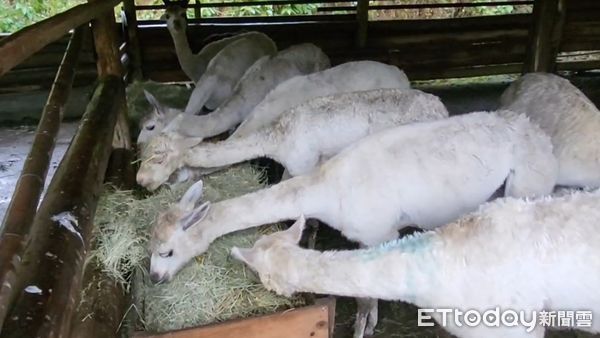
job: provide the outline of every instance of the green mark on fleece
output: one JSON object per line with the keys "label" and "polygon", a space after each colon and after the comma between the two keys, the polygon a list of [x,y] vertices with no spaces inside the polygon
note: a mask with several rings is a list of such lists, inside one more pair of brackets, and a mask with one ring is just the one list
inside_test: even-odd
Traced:
{"label": "green mark on fleece", "polygon": [[428,249],[432,238],[433,238],[434,232],[430,231],[427,232],[412,234],[399,239],[383,243],[378,246],[368,249],[363,251],[362,256],[364,260],[371,260],[379,257],[392,251],[396,251],[404,253],[413,253]]}

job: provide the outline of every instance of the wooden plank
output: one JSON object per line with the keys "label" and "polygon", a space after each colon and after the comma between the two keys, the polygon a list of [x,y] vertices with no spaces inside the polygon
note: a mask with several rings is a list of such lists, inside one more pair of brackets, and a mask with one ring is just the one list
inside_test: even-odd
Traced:
{"label": "wooden plank", "polygon": [[29,26],[11,35],[0,40],[0,75],[1,76],[24,60],[38,51],[45,46],[66,34],[69,30],[79,26],[104,13],[118,4],[122,0],[105,0],[90,4],[82,4],[64,12]]}
{"label": "wooden plank", "polygon": [[44,187],[47,173],[66,104],[70,94],[83,38],[83,28],[78,28],[73,35],[64,55],[42,114],[33,140],[31,149],[25,162],[3,221],[0,236],[0,326],[1,328],[10,307],[18,293],[11,287],[17,278],[16,273],[27,237],[30,231],[39,200]]}
{"label": "wooden plank", "polygon": [[274,314],[246,319],[229,321],[227,322],[159,334],[137,333],[133,338],[252,338],[330,338],[334,327],[333,316],[335,309],[335,299],[331,298],[327,302]]}
{"label": "wooden plank", "polygon": [[[92,231],[94,215],[110,153],[112,136],[117,117],[118,104],[123,87],[121,78],[108,76],[101,81],[82,119],[81,125],[73,139],[51,182],[35,216],[28,243],[17,271],[17,280],[11,286],[18,295],[3,327],[0,336],[14,338],[34,337],[45,338],[69,338],[73,316],[76,311],[80,296],[85,255],[88,250]],[[34,292],[27,292],[26,286],[35,286]],[[60,221],[51,218],[61,214]],[[67,215],[71,215],[71,221]]]}

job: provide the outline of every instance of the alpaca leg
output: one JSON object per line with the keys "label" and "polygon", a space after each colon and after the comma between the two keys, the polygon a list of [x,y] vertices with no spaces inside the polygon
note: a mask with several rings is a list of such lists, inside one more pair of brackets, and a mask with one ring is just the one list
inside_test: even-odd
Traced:
{"label": "alpaca leg", "polygon": [[363,338],[365,334],[365,330],[367,325],[368,316],[368,312],[366,304],[368,304],[368,299],[360,298],[356,298],[357,306],[357,311],[356,318],[354,326],[354,333],[353,338]]}
{"label": "alpaca leg", "polygon": [[378,300],[370,298],[357,298],[356,300],[358,308],[354,328],[354,338],[362,338],[365,336],[369,336],[373,335],[375,327],[377,323],[378,319]]}
{"label": "alpaca leg", "polygon": [[378,322],[378,300],[376,299],[369,299],[369,304],[367,322],[365,330],[365,335],[370,336],[374,335],[375,328]]}
{"label": "alpaca leg", "polygon": [[307,227],[308,235],[307,247],[310,249],[314,249],[316,244],[316,240],[319,226],[319,221],[316,219],[308,219],[306,222]]}

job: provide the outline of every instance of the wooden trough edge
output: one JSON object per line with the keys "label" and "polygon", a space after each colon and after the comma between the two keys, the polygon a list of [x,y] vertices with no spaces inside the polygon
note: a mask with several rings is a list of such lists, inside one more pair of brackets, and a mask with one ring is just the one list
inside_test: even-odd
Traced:
{"label": "wooden trough edge", "polygon": [[273,314],[243,319],[233,320],[221,323],[174,331],[157,334],[151,334],[143,332],[138,332],[133,335],[134,338],[257,338],[325,338],[332,337],[335,324],[335,310],[336,302],[334,297],[318,299],[313,305],[288,310]]}

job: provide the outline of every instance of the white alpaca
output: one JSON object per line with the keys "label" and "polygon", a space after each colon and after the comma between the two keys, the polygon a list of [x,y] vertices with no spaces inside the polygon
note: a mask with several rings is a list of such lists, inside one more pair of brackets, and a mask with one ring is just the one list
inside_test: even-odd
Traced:
{"label": "white alpaca", "polygon": [[172,5],[167,1],[169,5],[161,17],[166,23],[169,32],[173,40],[177,57],[183,72],[195,83],[198,81],[205,71],[210,60],[222,49],[231,42],[244,37],[244,33],[228,37],[209,43],[202,48],[199,53],[194,55],[190,47],[186,34],[187,23],[186,10],[178,5]]}
{"label": "white alpaca", "polygon": [[[272,40],[262,33],[251,32],[243,34],[242,38],[230,43],[218,52],[216,56],[209,62],[206,70],[198,82],[189,99],[184,112],[192,115],[201,112],[204,105],[213,110],[226,100],[231,97],[234,87],[249,68],[263,56],[276,54],[276,47]],[[142,144],[148,141],[172,121],[182,111],[175,109],[163,107],[157,101],[148,99],[153,105],[155,110],[143,122],[141,131],[137,142]],[[168,114],[158,112],[168,111]]]}
{"label": "white alpaca", "polygon": [[168,180],[172,173],[181,168],[217,168],[260,157],[270,158],[282,164],[291,176],[308,174],[321,162],[328,159],[356,141],[368,135],[390,127],[416,122],[434,120],[448,117],[448,111],[437,97],[417,90],[387,89],[378,89],[369,91],[345,93],[312,99],[291,109],[280,117],[272,124],[263,127],[251,134],[215,143],[204,142],[194,146],[194,140],[166,132],[156,137],[142,154],[142,159],[153,157],[152,160],[143,160],[137,175],[138,184],[153,190]]}
{"label": "white alpaca", "polygon": [[220,50],[211,60],[207,66],[206,70],[197,82],[184,111],[188,114],[195,114],[201,111],[204,106],[212,110],[216,108],[232,95],[233,89],[248,69],[257,61],[262,57],[266,55],[273,56],[277,51],[275,43],[265,34],[258,32],[251,32],[242,34],[245,36],[230,43]]}
{"label": "white alpaca", "polygon": [[537,73],[531,73],[524,76],[512,84],[503,94],[501,98],[502,107],[520,113],[524,113],[534,122],[538,123],[543,130],[550,136],[554,147],[554,152],[559,164],[559,171],[557,184],[569,186],[588,187],[600,187],[600,139],[598,135],[600,128],[600,112],[590,100],[578,89],[567,80],[553,74]]}
{"label": "white alpaca", "polygon": [[[372,61],[360,61],[356,62],[350,62],[319,72],[304,76],[297,76],[281,83],[274,89],[255,107],[231,137],[237,137],[252,134],[262,126],[270,124],[288,109],[314,98],[341,93],[386,88],[410,89],[410,84],[405,74],[396,67]],[[144,153],[149,156],[142,155],[143,163],[151,157],[156,159],[155,153],[160,153],[174,148],[170,145],[166,145],[166,138],[162,137],[154,142],[150,148],[155,148],[160,150],[148,150]],[[154,137],[161,130],[155,127],[157,121],[148,121],[147,124],[153,131],[142,130],[144,140],[148,140]],[[185,139],[185,146],[177,146],[185,148],[198,143],[201,139]],[[173,127],[168,129],[174,129],[181,122],[175,122]],[[175,134],[174,139],[182,139]],[[160,126],[166,126],[163,122]]]}
{"label": "white alpaca", "polygon": [[[288,230],[263,237],[257,241],[252,249],[232,248],[232,255],[256,270],[266,288],[284,296],[300,292],[407,301],[422,309],[451,308],[464,312],[474,310],[482,314],[486,311],[495,309],[525,311],[528,324],[515,327],[489,327],[482,324],[472,327],[465,325],[464,317],[448,316],[446,329],[457,337],[516,338],[544,337],[545,329],[533,315],[544,311],[587,310],[595,317],[600,313],[600,293],[596,290],[600,282],[600,256],[598,222],[600,218],[600,193],[577,193],[560,198],[539,199],[533,202],[509,198],[497,200],[483,206],[479,210],[437,230],[413,235],[364,250],[325,252],[303,249],[297,245],[304,226],[304,218],[300,219]],[[581,329],[589,332],[600,333],[600,321],[592,319],[590,327]],[[442,324],[442,314],[436,313],[433,318]],[[570,327],[575,329],[575,322],[571,321]],[[455,325],[455,320],[459,320],[462,326]]]}
{"label": "white alpaca", "polygon": [[274,89],[256,106],[252,112],[237,129],[231,137],[237,137],[250,134],[262,126],[270,123],[287,110],[313,98],[347,92],[386,88],[410,89],[410,83],[404,72],[394,66],[372,61],[357,61],[342,64],[323,71],[303,76],[294,77],[280,84]]}
{"label": "white alpaca", "polygon": [[146,100],[152,105],[152,111],[140,120],[140,131],[137,138],[138,147],[143,148],[150,140],[167,126],[167,124],[183,112],[182,110],[162,105],[151,93],[144,89],[144,93]]}
{"label": "white alpaca", "polygon": [[216,110],[207,115],[200,115],[180,114],[163,130],[176,132],[184,136],[204,138],[220,134],[240,123],[267,94],[280,83],[295,76],[309,74],[327,69],[330,65],[329,59],[318,46],[308,43],[293,46],[281,51],[273,57],[264,56],[255,63],[244,75],[234,89],[232,96]]}
{"label": "white alpaca", "polygon": [[[179,205],[174,205],[159,217],[151,242],[151,278],[156,281],[168,281],[192,258],[203,253],[212,241],[225,234],[252,227],[297,218],[301,215],[321,220],[342,233],[346,237],[369,247],[397,238],[399,230],[409,225],[417,225],[428,230],[443,225],[472,210],[487,200],[504,184],[506,196],[536,196],[550,193],[554,185],[557,168],[550,141],[544,133],[522,116],[511,116],[504,118],[489,113],[481,112],[430,122],[418,123],[391,128],[369,136],[353,144],[309,174],[292,178],[266,189],[211,205],[209,201],[198,206],[202,195],[200,182],[192,186]],[[370,313],[359,312],[356,337],[362,337],[366,324],[366,333],[372,332],[376,323],[376,303],[367,309]]]}

